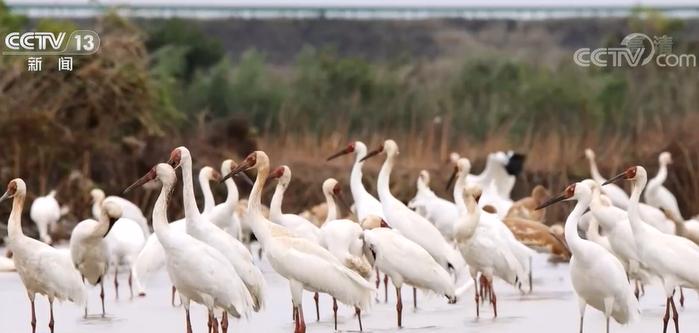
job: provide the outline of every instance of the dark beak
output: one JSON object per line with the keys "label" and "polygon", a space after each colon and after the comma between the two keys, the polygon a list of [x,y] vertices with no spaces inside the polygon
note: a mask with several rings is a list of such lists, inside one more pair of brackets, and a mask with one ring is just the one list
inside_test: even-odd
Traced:
{"label": "dark beak", "polygon": [[118,218],[114,218],[110,217],[109,219],[109,223],[107,232],[105,233],[103,237],[106,237],[112,229],[112,228],[114,225],[118,220]]}
{"label": "dark beak", "polygon": [[154,170],[152,170],[125,189],[122,193],[125,194],[129,192],[133,189],[141,186],[156,178],[156,174]]}
{"label": "dark beak", "polygon": [[387,223],[385,220],[381,219],[380,226],[380,227],[385,228],[391,229],[391,228]]}
{"label": "dark beak", "polygon": [[448,181],[446,186],[446,190],[449,190],[450,186],[451,187],[455,180],[458,170],[457,166],[456,168],[455,166],[454,169]]}
{"label": "dark beak", "polygon": [[10,198],[11,194],[10,196],[9,191],[7,191],[2,195],[4,196],[0,197],[0,202],[1,202],[9,198]]}
{"label": "dark beak", "polygon": [[[225,180],[242,172],[248,169],[249,167],[246,161],[245,161],[235,167],[230,173],[222,178],[220,182],[224,182]],[[248,176],[247,180],[251,182],[252,183]]]}
{"label": "dark beak", "polygon": [[347,149],[344,149],[330,156],[325,160],[328,161],[329,161],[336,158],[352,152]]}
{"label": "dark beak", "polygon": [[360,160],[360,162],[362,162],[372,157],[377,155],[383,151],[383,147],[381,147],[368,153],[365,157]]}
{"label": "dark beak", "polygon": [[602,184],[602,186],[612,183],[616,181],[625,177],[625,172],[623,172],[609,179]]}
{"label": "dark beak", "polygon": [[539,210],[564,200],[567,199],[567,198],[564,193],[561,194],[547,201],[535,208],[535,210]]}

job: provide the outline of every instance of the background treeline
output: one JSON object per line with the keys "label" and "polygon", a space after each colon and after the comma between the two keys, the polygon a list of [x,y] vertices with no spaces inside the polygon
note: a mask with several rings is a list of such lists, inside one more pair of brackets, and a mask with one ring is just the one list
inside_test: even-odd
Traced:
{"label": "background treeline", "polygon": [[[673,36],[675,53],[699,54],[699,22],[667,19],[645,9],[629,19],[572,20],[531,22],[483,21],[358,22],[348,21],[245,21],[127,20],[112,14],[90,21],[29,20],[12,14],[0,4],[0,35],[16,30],[71,31],[79,26],[97,30],[102,38],[101,52],[89,57],[75,57],[74,72],[56,72],[56,58],[44,57],[44,71],[27,73],[25,57],[0,57],[0,130],[4,142],[0,147],[0,177],[4,182],[18,175],[28,180],[31,196],[58,187],[60,200],[72,208],[67,220],[75,222],[88,216],[89,188],[99,186],[115,194],[155,163],[166,159],[171,148],[184,144],[192,149],[196,164],[217,166],[224,157],[239,159],[257,146],[269,152],[274,162],[290,164],[295,176],[284,206],[295,212],[321,201],[320,183],[330,175],[344,181],[349,175],[349,160],[326,164],[323,158],[350,140],[358,138],[373,146],[390,136],[398,140],[402,158],[395,179],[395,190],[405,200],[413,194],[415,177],[421,167],[434,171],[434,189],[447,196],[443,185],[451,169],[445,162],[448,151],[457,151],[471,158],[478,173],[488,152],[498,149],[514,149],[528,154],[526,169],[515,190],[515,198],[525,195],[534,184],[543,183],[556,191],[572,180],[588,176],[588,166],[582,155],[584,147],[596,148],[603,173],[609,175],[632,163],[643,163],[654,175],[657,152],[671,150],[675,161],[667,186],[676,192],[686,217],[699,212],[699,155],[698,68],[579,68],[572,62],[572,52],[579,47],[616,46],[628,32]],[[370,163],[365,174],[368,186],[373,188],[378,163]],[[152,193],[134,193],[132,199],[149,208]],[[552,221],[562,219],[563,208],[552,211]]]}

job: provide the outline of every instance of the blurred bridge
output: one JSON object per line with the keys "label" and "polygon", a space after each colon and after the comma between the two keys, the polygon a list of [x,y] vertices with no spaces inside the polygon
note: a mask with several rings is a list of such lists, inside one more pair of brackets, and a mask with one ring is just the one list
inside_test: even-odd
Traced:
{"label": "blurred bridge", "polygon": [[[462,6],[458,5],[440,5],[432,7],[424,5],[401,6],[397,5],[320,5],[316,6],[276,5],[257,6],[229,4],[202,4],[164,3],[152,3],[104,4],[92,1],[82,2],[31,1],[26,2],[9,0],[8,5],[12,11],[32,17],[92,17],[101,15],[107,11],[113,10],[124,16],[165,18],[176,17],[210,19],[221,18],[265,19],[281,18],[292,19],[348,19],[371,20],[381,19],[396,20],[411,20],[440,18],[471,19],[507,19],[530,20],[595,17],[627,17],[640,8],[632,5],[499,5],[490,7],[485,5]],[[652,5],[652,9],[667,16],[688,18],[699,17],[699,1],[697,4],[675,5]]]}

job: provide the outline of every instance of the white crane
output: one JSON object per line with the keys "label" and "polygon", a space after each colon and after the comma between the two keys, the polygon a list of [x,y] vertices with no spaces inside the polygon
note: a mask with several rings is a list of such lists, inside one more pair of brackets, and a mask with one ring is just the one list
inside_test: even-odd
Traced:
{"label": "white crane", "polygon": [[24,181],[17,177],[8,183],[7,190],[1,198],[0,202],[13,197],[12,209],[8,221],[8,248],[12,251],[15,267],[26,289],[31,305],[31,318],[32,333],[36,332],[35,298],[37,293],[47,296],[49,302],[50,314],[49,326],[50,332],[54,333],[54,326],[53,303],[55,299],[62,301],[68,300],[81,306],[85,305],[86,295],[85,290],[79,273],[75,268],[71,259],[67,254],[44,243],[28,237],[23,234],[21,227],[21,217],[26,194],[26,186]]}
{"label": "white crane", "polygon": [[[100,284],[100,294],[102,309],[102,317],[106,315],[104,301],[104,277],[108,271],[110,259],[110,253],[108,245],[104,238],[112,229],[115,221],[123,214],[120,206],[113,202],[104,202],[100,210],[99,220],[87,219],[80,222],[75,226],[71,234],[70,241],[70,252],[73,263],[80,273],[83,280],[93,285]],[[88,311],[86,302],[84,316],[87,319]]]}
{"label": "white crane", "polygon": [[[627,193],[620,187],[614,184],[610,184],[602,189],[602,192],[610,198],[614,206],[624,209],[628,208],[629,198]],[[604,183],[607,180],[600,173],[596,163],[596,155],[592,149],[588,148],[585,151],[585,155],[589,162],[590,168],[590,173],[593,180],[600,184]]]}
{"label": "white crane", "polygon": [[424,218],[410,209],[399,200],[392,195],[389,184],[391,172],[394,166],[396,157],[399,153],[397,144],[391,139],[385,141],[383,145],[365,156],[365,160],[380,153],[386,153],[386,158],[381,168],[378,178],[377,187],[380,199],[382,204],[384,215],[389,226],[399,231],[407,238],[422,246],[441,266],[447,270],[451,270],[458,271],[461,267],[463,262],[455,251],[448,243],[434,225]]}
{"label": "white crane", "polygon": [[690,264],[699,262],[699,246],[685,238],[660,232],[645,225],[639,212],[639,200],[647,182],[647,171],[641,166],[632,166],[620,174],[608,180],[607,183],[611,183],[620,179],[632,180],[633,188],[629,205],[627,212],[630,224],[636,240],[636,244],[640,261],[650,273],[659,277],[663,285],[667,298],[665,315],[663,319],[664,323],[664,332],[666,332],[671,308],[673,313],[673,319],[677,333],[679,331],[678,322],[679,320],[673,297],[676,287],[687,287],[699,290],[699,266]]}
{"label": "white crane", "polygon": [[[327,158],[327,161],[351,153],[355,153],[355,160],[352,167],[350,177],[350,187],[356,211],[358,221],[362,221],[371,215],[384,218],[383,209],[380,201],[367,191],[362,181],[363,177],[362,168],[364,163],[363,159],[367,154],[367,147],[362,141],[354,141],[345,148]],[[385,301],[388,302],[388,277],[384,275],[384,291]],[[378,291],[380,280],[379,273],[377,270],[376,275],[376,288]]]}
{"label": "white crane", "polygon": [[[377,149],[367,154],[364,158],[365,160],[380,153],[386,153],[386,158],[382,166],[378,177],[377,188],[382,205],[385,218],[390,226],[401,232],[402,235],[421,246],[446,270],[458,274],[464,265],[463,260],[456,251],[446,240],[435,226],[426,219],[412,210],[392,195],[389,184],[391,172],[395,163],[395,158],[399,153],[397,144],[389,138]],[[413,288],[413,304],[416,308],[416,289]]]}
{"label": "white crane", "polygon": [[355,141],[339,152],[327,158],[328,161],[346,154],[355,153],[355,161],[352,167],[350,177],[350,187],[357,213],[358,220],[362,221],[370,215],[378,216],[383,218],[383,209],[380,201],[368,192],[362,182],[363,173],[362,172],[363,160],[367,153],[367,148],[365,144],[359,141]]}
{"label": "white crane", "polygon": [[[147,239],[145,244],[139,252],[133,265],[132,274],[135,285],[139,296],[146,296],[145,281],[151,273],[161,269],[165,264],[165,252],[156,235],[151,234]],[[175,221],[170,224],[171,229],[180,232],[186,232],[186,226],[185,219],[182,218]],[[200,188],[203,193],[207,191],[203,188],[203,184],[207,184],[215,179],[209,179],[206,181],[200,181]],[[173,286],[171,297],[171,302],[174,307],[175,295],[175,289]],[[214,207],[211,214],[219,214],[218,210]],[[214,173],[205,173],[212,177],[216,177]],[[224,222],[218,221],[222,223],[220,227],[225,227]]]}
{"label": "white crane", "polygon": [[[602,312],[606,318],[606,332],[609,333],[610,317],[614,318],[619,324],[625,324],[635,321],[640,315],[640,307],[637,299],[629,288],[626,273],[622,264],[616,257],[601,246],[593,242],[580,238],[577,231],[580,219],[592,200],[592,190],[584,183],[576,183],[569,186],[559,195],[542,204],[540,208],[545,207],[564,200],[577,200],[575,207],[566,220],[565,227],[565,239],[572,252],[570,263],[571,282],[578,297],[580,309],[580,332],[583,332],[584,314],[587,304]],[[604,283],[600,283],[599,278],[604,278]]]}
{"label": "white crane", "polygon": [[[227,193],[225,201],[215,206],[207,215],[207,217],[211,222],[227,231],[230,234],[237,239],[241,240],[241,217],[236,211],[236,206],[239,200],[239,194],[238,189],[233,179],[229,178],[224,183],[226,187]],[[237,165],[232,159],[227,159],[222,162],[220,170],[221,170],[221,174],[227,174]],[[252,182],[245,173],[241,173],[240,176],[252,186]]]}
{"label": "white crane", "polygon": [[192,332],[190,317],[190,300],[207,307],[209,313],[208,322],[209,331],[217,332],[217,321],[214,314],[215,308],[223,309],[222,327],[225,331],[228,313],[237,318],[248,315],[253,306],[252,298],[235,271],[224,255],[210,245],[198,240],[186,233],[174,230],[169,226],[167,215],[167,207],[170,194],[177,180],[174,169],[168,164],[160,163],[151,169],[148,173],[126,189],[125,192],[156,179],[162,183],[162,187],[153,209],[153,224],[155,232],[166,253],[166,265],[168,273],[173,284],[177,288],[182,303],[186,312],[186,324],[188,333]]}
{"label": "white crane", "polygon": [[39,233],[39,237],[41,241],[47,244],[52,244],[52,239],[50,235],[53,229],[59,221],[61,216],[61,209],[59,204],[55,197],[57,192],[53,189],[48,195],[35,198],[30,208],[30,218],[36,225]]}
{"label": "white crane", "polygon": [[524,270],[513,253],[508,240],[502,237],[502,233],[493,226],[481,223],[481,218],[484,214],[478,204],[481,192],[477,184],[471,188],[466,188],[466,176],[471,168],[469,159],[461,158],[457,163],[456,181],[454,187],[454,199],[460,214],[454,226],[454,235],[457,246],[469,267],[471,276],[474,281],[477,318],[480,314],[479,307],[479,297],[477,275],[479,271],[485,278],[485,282],[490,292],[490,300],[493,306],[494,316],[497,317],[497,299],[492,286],[493,277],[497,276],[513,286],[519,282],[519,275],[525,275]]}
{"label": "white crane", "polygon": [[657,175],[649,180],[644,192],[644,201],[651,206],[662,209],[675,221],[683,222],[684,220],[678,206],[677,200],[673,194],[663,185],[667,178],[668,174],[668,165],[672,163],[672,155],[668,152],[663,152],[658,156],[659,167]]}
{"label": "white crane", "polygon": [[145,237],[150,236],[150,231],[147,220],[142,211],[136,204],[124,198],[113,195],[106,197],[104,191],[98,188],[94,188],[90,193],[92,200],[92,214],[94,219],[98,220],[100,215],[101,207],[105,201],[111,201],[119,205],[122,211],[122,217],[129,219],[137,223],[143,231]]}
{"label": "white crane", "polygon": [[[626,211],[613,205],[604,205],[600,191],[600,184],[591,179],[586,179],[581,182],[585,184],[592,190],[592,197],[590,205],[590,213],[602,228],[609,241],[609,245],[612,252],[621,262],[630,277],[644,282],[648,282],[650,278],[649,274],[641,266],[635,239]],[[636,284],[635,294],[638,296],[638,289]]]}
{"label": "white crane", "polygon": [[453,234],[454,222],[458,217],[458,212],[454,203],[439,197],[429,188],[430,177],[428,170],[422,170],[419,175],[417,181],[417,195],[408,203],[408,207],[413,209],[421,215],[433,223],[444,237],[449,241],[453,241]]}
{"label": "white crane", "polygon": [[[319,244],[329,251],[336,258],[347,267],[355,271],[364,277],[368,277],[371,273],[372,268],[363,258],[363,242],[361,238],[363,230],[359,224],[351,220],[345,219],[337,219],[337,208],[334,198],[341,196],[341,189],[339,183],[334,178],[330,178],[323,181],[322,188],[328,208],[328,215],[320,230]],[[337,330],[337,300],[333,298],[334,329]]]}
{"label": "white crane", "polygon": [[[128,283],[131,298],[133,298],[133,270],[134,264],[139,254],[146,242],[146,237],[143,232],[141,224],[129,218],[121,217],[114,224],[109,233],[105,238],[111,253],[111,262],[110,266],[114,266],[114,279],[115,295],[118,300],[119,296],[119,288],[118,277],[120,268],[124,268],[129,272]],[[104,203],[112,203],[108,199]]]}
{"label": "white crane", "polygon": [[222,178],[220,173],[209,166],[205,166],[200,169],[198,176],[198,179],[202,193],[204,201],[204,206],[201,212],[203,214],[208,214],[216,206],[214,198],[213,193],[210,186],[210,181],[219,182]]}
{"label": "white crane", "polygon": [[[264,296],[265,282],[260,270],[254,265],[252,255],[242,243],[209,220],[208,215],[200,213],[195,199],[192,172],[192,159],[189,150],[184,146],[173,149],[168,163],[175,168],[181,167],[183,178],[183,193],[186,227],[186,233],[220,251],[232,266],[239,277],[232,285],[242,283],[252,297],[254,310],[259,311],[264,305]],[[220,180],[221,176],[213,170],[206,170],[207,175],[202,180],[206,183],[212,178]]]}
{"label": "white crane", "polygon": [[265,255],[273,269],[289,281],[296,324],[295,333],[305,332],[306,327],[303,314],[302,301],[302,295],[303,289],[326,293],[343,303],[355,307],[361,328],[361,310],[365,309],[370,304],[373,287],[357,273],[347,268],[329,252],[318,244],[303,238],[274,235],[270,226],[271,222],[262,215],[261,206],[261,200],[262,190],[269,175],[269,158],[263,151],[256,151],[246,157],[226,178],[237,173],[253,168],[257,168],[257,176],[248,203],[247,219],[255,235],[264,248]]}
{"label": "white crane", "polygon": [[399,233],[386,227],[372,228],[368,226],[376,227],[385,225],[379,217],[370,216],[362,222],[364,226],[371,229],[364,230],[363,235],[365,252],[378,269],[388,275],[396,290],[396,297],[397,327],[402,328],[402,305],[401,286],[405,283],[414,287],[435,292],[437,294],[446,296],[450,304],[456,303],[455,287],[449,274],[423,247],[403,236]]}
{"label": "white crane", "polygon": [[[296,214],[284,214],[281,208],[284,194],[291,180],[291,172],[289,166],[283,165],[274,170],[270,175],[270,179],[279,179],[270,203],[269,219],[273,222],[284,227],[297,237],[300,237],[316,244],[319,244],[320,235],[320,231],[318,227],[310,221]],[[316,292],[313,297],[316,309],[316,320],[320,321],[319,310],[319,294]]]}

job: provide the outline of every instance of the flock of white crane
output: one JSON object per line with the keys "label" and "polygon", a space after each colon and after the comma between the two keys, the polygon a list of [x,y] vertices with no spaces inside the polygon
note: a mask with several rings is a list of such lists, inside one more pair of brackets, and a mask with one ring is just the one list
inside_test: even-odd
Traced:
{"label": "flock of white crane", "polygon": [[[313,292],[318,317],[318,292],[332,296],[336,331],[338,302],[354,307],[361,332],[361,312],[369,306],[380,284],[380,272],[384,274],[385,287],[389,278],[396,290],[397,327],[402,327],[402,284],[412,287],[414,304],[417,288],[445,296],[451,304],[464,292],[456,285],[460,274],[468,272],[474,283],[476,316],[480,316],[480,304],[488,299],[497,318],[497,297],[492,284],[496,277],[518,289],[532,291],[532,257],[535,253],[506,220],[515,207],[526,216],[535,216],[540,209],[565,199],[578,201],[564,224],[564,237],[551,237],[569,249],[571,280],[580,304],[580,332],[587,304],[605,314],[608,333],[610,317],[624,325],[639,317],[639,287],[660,281],[667,297],[663,328],[665,333],[671,316],[679,333],[679,319],[673,296],[679,290],[681,304],[685,303],[682,288],[699,289],[699,220],[684,220],[673,195],[663,186],[671,159],[669,152],[660,154],[658,175],[647,183],[646,169],[637,165],[608,180],[599,174],[592,150],[585,150],[593,177],[568,186],[561,194],[545,201],[539,193],[513,204],[510,193],[523,162],[523,155],[499,152],[490,154],[482,174],[471,175],[471,161],[454,153],[449,157],[454,166],[452,201],[438,197],[429,187],[429,173],[422,170],[417,180],[417,195],[406,205],[391,194],[390,176],[400,150],[394,140],[387,140],[373,152],[357,140],[327,160],[354,153],[350,182],[355,220],[339,217],[336,201],[346,205],[339,183],[330,177],[321,186],[327,202],[327,217],[320,227],[300,215],[281,212],[284,193],[291,180],[291,170],[286,165],[271,169],[269,157],[262,151],[252,152],[239,165],[228,159],[221,164],[221,173],[207,166],[200,170],[199,182],[204,198],[204,209],[200,211],[195,200],[192,159],[187,147],[174,148],[167,163],[160,163],[124,191],[128,192],[157,179],[162,186],[152,213],[153,235],[140,208],[122,197],[108,196],[98,188],[92,191],[94,219],[83,220],[71,231],[70,256],[51,246],[50,229],[62,215],[54,192],[33,202],[30,213],[40,232],[40,241],[24,235],[20,223],[27,189],[23,179],[12,179],[1,199],[14,198],[8,225],[8,247],[13,253],[14,265],[28,293],[32,308],[31,332],[36,332],[35,294],[48,296],[50,312],[49,328],[54,332],[53,300],[68,300],[82,306],[88,315],[85,283],[101,286],[101,313],[105,314],[104,281],[111,267],[118,298],[118,269],[128,270],[132,298],[134,283],[139,296],[146,296],[145,283],[151,273],[165,266],[172,284],[172,304],[177,293],[186,312],[186,331],[192,332],[189,312],[191,300],[208,308],[208,332],[227,332],[229,316],[240,318],[265,308],[265,281],[247,245],[253,233],[273,270],[289,281],[295,332],[306,332],[302,299],[303,290]],[[368,192],[362,182],[363,161],[380,154],[386,155],[377,182],[378,199]],[[168,200],[177,180],[176,169],[182,169],[184,218],[171,222],[167,218]],[[257,176],[246,205],[239,205],[239,194],[232,176],[239,175],[251,183],[243,171],[257,169]],[[268,212],[260,200],[267,180],[279,179]],[[225,182],[227,199],[216,206],[209,181]],[[628,179],[632,185],[631,197],[613,182]],[[579,237],[578,228],[586,230],[586,239]],[[375,272],[376,285],[369,281]]]}

